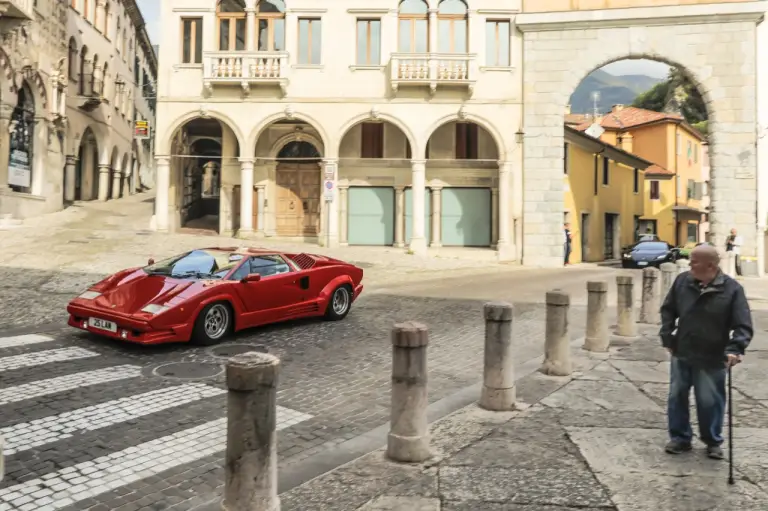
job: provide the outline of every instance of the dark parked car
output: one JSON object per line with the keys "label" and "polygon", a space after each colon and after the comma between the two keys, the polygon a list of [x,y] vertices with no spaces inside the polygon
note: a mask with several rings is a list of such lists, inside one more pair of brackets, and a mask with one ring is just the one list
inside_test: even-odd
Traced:
{"label": "dark parked car", "polygon": [[622,255],[622,268],[634,268],[657,267],[666,262],[675,262],[679,257],[679,250],[666,242],[660,241],[641,241],[624,249]]}

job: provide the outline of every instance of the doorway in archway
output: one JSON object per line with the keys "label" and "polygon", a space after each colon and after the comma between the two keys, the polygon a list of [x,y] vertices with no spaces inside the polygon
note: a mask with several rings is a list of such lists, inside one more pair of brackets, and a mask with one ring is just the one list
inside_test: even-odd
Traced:
{"label": "doorway in archway", "polygon": [[276,230],[278,236],[311,238],[317,237],[320,231],[321,190],[320,153],[314,145],[305,141],[291,141],[280,150],[277,158],[278,162],[276,170],[277,201],[276,212]]}

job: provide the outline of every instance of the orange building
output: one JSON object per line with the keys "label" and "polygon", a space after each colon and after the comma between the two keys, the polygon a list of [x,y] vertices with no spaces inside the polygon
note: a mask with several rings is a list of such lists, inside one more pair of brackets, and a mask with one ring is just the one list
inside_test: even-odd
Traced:
{"label": "orange building", "polygon": [[[702,241],[699,225],[707,221],[707,211],[702,205],[702,200],[707,191],[703,167],[703,150],[706,140],[698,131],[687,123],[682,116],[615,104],[612,111],[596,119],[604,131],[600,137],[601,141],[611,144],[656,164],[645,171],[644,212],[635,229],[639,233],[655,233],[661,240],[677,245]],[[585,132],[596,120],[588,119],[575,128]]]}

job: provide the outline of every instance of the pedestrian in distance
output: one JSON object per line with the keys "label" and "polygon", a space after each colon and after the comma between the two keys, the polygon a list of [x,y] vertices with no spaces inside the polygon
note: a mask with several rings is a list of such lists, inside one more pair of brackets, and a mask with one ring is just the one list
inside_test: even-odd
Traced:
{"label": "pedestrian in distance", "polygon": [[564,223],[564,266],[568,266],[570,263],[570,256],[572,249],[572,235],[569,223]]}
{"label": "pedestrian in distance", "polygon": [[735,269],[738,276],[742,276],[742,270],[741,266],[740,253],[741,247],[743,243],[742,237],[737,234],[737,231],[734,227],[731,231],[726,241],[726,252],[733,252],[734,256],[735,264]]}
{"label": "pedestrian in distance", "polygon": [[669,440],[665,449],[668,454],[679,454],[691,450],[693,437],[689,414],[689,397],[692,386],[694,390],[700,438],[706,445],[707,455],[714,459],[723,459],[722,434],[726,402],[726,380],[728,369],[740,363],[753,336],[751,313],[743,287],[734,279],[719,270],[719,255],[716,248],[710,245],[700,245],[692,250],[690,257],[690,270],[677,276],[661,307],[661,343],[671,353],[670,384],[667,413]]}

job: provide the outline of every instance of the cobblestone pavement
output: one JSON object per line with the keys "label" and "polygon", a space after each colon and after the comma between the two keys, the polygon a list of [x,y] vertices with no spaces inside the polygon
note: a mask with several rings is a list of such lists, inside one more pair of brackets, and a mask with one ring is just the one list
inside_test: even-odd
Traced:
{"label": "cobblestone pavement", "polygon": [[760,312],[759,332],[743,364],[734,369],[734,406],[735,486],[727,485],[728,462],[708,459],[701,444],[690,453],[674,457],[663,452],[666,436],[665,406],[669,365],[667,353],[660,347],[654,328],[643,328],[644,337],[631,345],[611,349],[610,357],[590,356],[577,346],[572,351],[575,368],[572,378],[553,378],[536,373],[519,381],[518,396],[523,411],[507,413],[487,412],[473,404],[431,425],[433,458],[420,465],[389,463],[380,449],[281,495],[282,511],[576,511],[728,511],[732,510],[763,511],[768,508],[768,385],[763,377],[768,371],[768,337],[765,333],[768,316]]}

